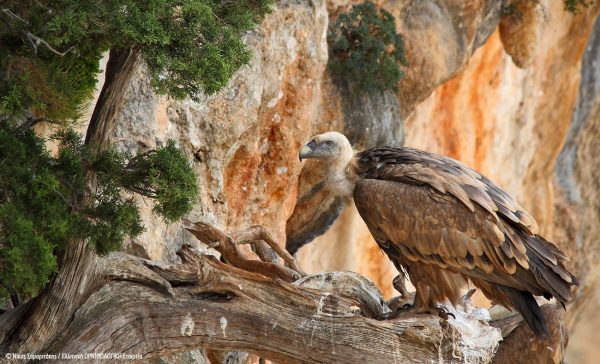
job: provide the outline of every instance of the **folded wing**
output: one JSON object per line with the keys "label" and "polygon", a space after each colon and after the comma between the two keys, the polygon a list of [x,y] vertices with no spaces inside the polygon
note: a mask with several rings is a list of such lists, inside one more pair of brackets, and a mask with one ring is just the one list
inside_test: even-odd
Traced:
{"label": "folded wing", "polygon": [[[575,279],[565,268],[564,263],[567,258],[557,247],[537,234],[538,229],[534,219],[507,194],[485,177],[454,160],[414,149],[383,147],[359,153],[356,162],[357,170],[363,179],[357,184],[354,194],[356,206],[378,243],[388,252],[397,252],[412,261],[431,264],[458,272],[482,284],[495,284],[547,297],[553,296],[562,303],[570,299],[570,286],[576,284]],[[507,301],[503,295],[499,300]]]}

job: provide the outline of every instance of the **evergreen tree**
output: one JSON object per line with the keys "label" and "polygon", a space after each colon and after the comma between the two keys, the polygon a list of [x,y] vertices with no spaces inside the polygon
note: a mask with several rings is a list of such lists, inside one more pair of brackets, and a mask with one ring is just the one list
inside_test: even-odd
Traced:
{"label": "evergreen tree", "polygon": [[[175,221],[190,210],[197,195],[196,181],[191,165],[172,140],[163,147],[135,156],[126,155],[106,146],[106,136],[124,95],[123,86],[130,78],[134,68],[125,66],[129,59],[141,59],[147,65],[155,91],[177,99],[188,97],[196,99],[203,93],[212,94],[225,86],[236,70],[250,60],[250,53],[241,40],[244,32],[253,28],[270,8],[271,0],[214,1],[210,0],[7,0],[0,9],[0,162],[0,301],[11,297],[14,304],[36,295],[58,269],[57,257],[64,251],[68,242],[81,241],[100,254],[119,249],[124,238],[143,232],[138,208],[132,199],[135,193],[155,199],[154,211],[168,221]],[[95,108],[85,141],[68,127],[80,117],[82,108],[90,99],[96,83],[100,59],[110,49],[110,55],[105,84]],[[44,141],[31,130],[31,126],[42,121],[64,126],[52,137],[59,147],[56,156],[46,150]],[[117,92],[107,90],[111,85],[121,87]]]}

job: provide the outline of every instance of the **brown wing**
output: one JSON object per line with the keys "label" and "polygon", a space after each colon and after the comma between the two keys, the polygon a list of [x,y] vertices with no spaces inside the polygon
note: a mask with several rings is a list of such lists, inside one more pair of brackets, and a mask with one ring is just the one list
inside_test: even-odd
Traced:
{"label": "brown wing", "polygon": [[570,286],[575,284],[574,277],[563,267],[566,256],[552,244],[535,234],[537,227],[534,220],[504,192],[484,177],[456,161],[413,149],[385,147],[360,153],[356,162],[359,173],[364,179],[358,183],[354,193],[356,206],[375,238],[389,255],[401,254],[409,260],[432,264],[459,272],[475,279],[510,287],[537,295],[554,296],[563,303],[570,298]]}
{"label": "brown wing", "polygon": [[534,219],[515,201],[505,192],[484,176],[453,159],[412,148],[380,147],[359,153],[356,160],[359,172],[364,178],[388,180],[420,185],[428,185],[442,194],[449,194],[455,197],[473,212],[476,204],[484,209],[498,221],[502,217],[530,234],[538,234],[538,227]]}

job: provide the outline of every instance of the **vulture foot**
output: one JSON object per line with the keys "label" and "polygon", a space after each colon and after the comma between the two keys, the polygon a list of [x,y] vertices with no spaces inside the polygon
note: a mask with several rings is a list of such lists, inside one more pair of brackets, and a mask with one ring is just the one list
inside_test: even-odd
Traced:
{"label": "vulture foot", "polygon": [[386,320],[407,316],[414,313],[414,309],[413,305],[414,299],[414,293],[406,292],[405,295],[397,296],[392,298],[385,303],[390,309],[392,311],[385,314],[384,313],[381,319]]}
{"label": "vulture foot", "polygon": [[436,315],[445,320],[447,320],[451,317],[456,319],[455,315],[442,306],[430,308],[432,307],[427,308],[419,307],[411,303],[412,297],[408,299],[404,299],[401,297],[394,297],[386,303],[391,310],[392,311],[382,315],[382,320],[387,320],[411,317],[417,315]]}
{"label": "vulture foot", "polygon": [[437,315],[441,318],[447,321],[448,320],[450,316],[454,319],[456,319],[456,316],[452,313],[448,311],[443,307],[437,307]]}
{"label": "vulture foot", "polygon": [[443,319],[447,321],[449,317],[456,319],[456,316],[446,308],[444,306],[424,307],[418,307],[414,306],[410,309],[412,309],[413,314],[423,314],[436,315]]}

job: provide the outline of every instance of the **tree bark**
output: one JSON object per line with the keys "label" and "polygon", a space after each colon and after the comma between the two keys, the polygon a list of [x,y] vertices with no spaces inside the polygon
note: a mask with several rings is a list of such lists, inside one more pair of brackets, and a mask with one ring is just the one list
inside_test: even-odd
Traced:
{"label": "tree bark", "polygon": [[60,261],[60,270],[56,277],[39,296],[26,304],[0,316],[0,352],[24,352],[31,353],[40,352],[50,339],[63,329],[72,315],[86,299],[93,290],[101,285],[100,281],[96,279],[98,275],[98,259],[87,247],[84,242],[74,241],[68,243],[68,246]]}
{"label": "tree bark", "polygon": [[127,48],[128,49],[111,49],[110,51],[105,74],[105,81],[93,111],[87,131],[85,139],[85,143],[90,145],[97,150],[102,150],[108,145],[110,135],[114,127],[117,115],[124,105],[127,88],[132,77],[140,63],[139,50]]}
{"label": "tree bark", "polygon": [[[474,319],[456,320],[476,327],[483,341],[476,345],[477,340],[464,340],[465,331],[461,325],[430,315],[383,321],[375,319],[385,310],[385,303],[374,286],[363,278],[348,272],[327,274],[323,277],[307,277],[295,283],[274,277],[272,263],[253,260],[252,271],[244,270],[222,262],[210,254],[184,246],[179,253],[182,262],[178,264],[161,264],[119,252],[81,262],[78,258],[65,261],[65,272],[76,273],[69,281],[57,279],[48,290],[56,295],[43,295],[24,316],[14,309],[0,317],[1,328],[19,318],[26,317],[27,325],[21,325],[16,332],[2,332],[2,353],[76,354],[87,353],[116,353],[137,354],[146,359],[171,353],[201,348],[224,350],[243,350],[280,363],[387,362],[419,363],[426,362],[490,362],[497,347],[498,331]],[[230,243],[237,245],[230,237],[207,225],[197,224],[190,229],[196,236],[209,243],[217,238],[220,252]],[[245,232],[231,234],[249,238],[262,236],[260,229],[253,228]],[[249,266],[244,258],[240,256],[236,261],[239,265]],[[327,282],[324,290],[319,288],[318,281]],[[303,274],[293,269],[279,266],[283,270]],[[486,340],[496,333],[496,340]],[[39,325],[49,319],[49,324]]]}

